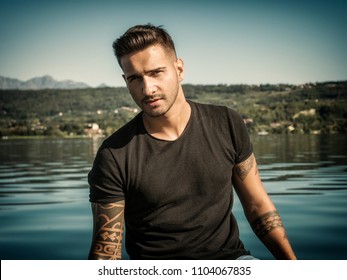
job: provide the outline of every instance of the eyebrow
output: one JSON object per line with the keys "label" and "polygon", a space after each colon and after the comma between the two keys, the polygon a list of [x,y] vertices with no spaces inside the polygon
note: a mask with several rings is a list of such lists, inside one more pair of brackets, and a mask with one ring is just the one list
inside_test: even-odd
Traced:
{"label": "eyebrow", "polygon": [[[145,74],[153,73],[153,72],[166,70],[167,67],[163,67],[165,66],[161,67],[160,67],[146,71],[145,70]],[[140,77],[141,75],[137,73],[131,75],[125,78],[128,80],[131,80],[129,79]]]}

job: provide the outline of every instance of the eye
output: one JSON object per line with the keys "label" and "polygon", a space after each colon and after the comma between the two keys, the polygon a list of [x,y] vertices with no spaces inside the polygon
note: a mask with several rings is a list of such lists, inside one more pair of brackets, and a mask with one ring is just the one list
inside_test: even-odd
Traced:
{"label": "eye", "polygon": [[140,76],[133,75],[131,77],[130,75],[127,79],[128,82],[132,82],[138,79],[139,77]]}
{"label": "eye", "polygon": [[154,77],[159,75],[165,71],[162,69],[156,69],[152,71],[151,72],[151,76],[155,76]]}
{"label": "eye", "polygon": [[160,70],[156,70],[151,73],[152,76],[156,76],[160,74],[162,72]]}

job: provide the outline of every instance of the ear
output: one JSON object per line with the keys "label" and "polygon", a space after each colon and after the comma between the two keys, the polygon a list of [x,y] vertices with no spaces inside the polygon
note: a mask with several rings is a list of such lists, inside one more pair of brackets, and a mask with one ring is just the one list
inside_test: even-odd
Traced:
{"label": "ear", "polygon": [[181,82],[184,78],[184,63],[182,59],[178,58],[176,61],[176,67],[178,75],[179,81]]}

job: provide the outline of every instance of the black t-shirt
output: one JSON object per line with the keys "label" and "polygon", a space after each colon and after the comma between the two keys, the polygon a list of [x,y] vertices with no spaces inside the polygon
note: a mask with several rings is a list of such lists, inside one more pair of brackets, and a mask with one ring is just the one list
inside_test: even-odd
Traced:
{"label": "black t-shirt", "polygon": [[126,250],[131,259],[233,259],[248,253],[239,239],[238,226],[231,211],[233,203],[232,176],[233,166],[247,159],[252,154],[252,147],[247,130],[241,117],[233,110],[225,107],[200,104],[188,101],[192,109],[190,119],[182,135],[174,141],[165,141],[154,138],[147,133],[143,125],[141,113],[103,142],[96,156],[93,167],[89,174],[90,194],[90,202],[107,203],[125,200]]}

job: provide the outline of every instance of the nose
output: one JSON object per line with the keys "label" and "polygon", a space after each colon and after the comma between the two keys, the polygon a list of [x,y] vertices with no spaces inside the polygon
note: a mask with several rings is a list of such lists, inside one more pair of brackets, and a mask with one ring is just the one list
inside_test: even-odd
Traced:
{"label": "nose", "polygon": [[143,77],[143,94],[147,96],[149,96],[153,95],[156,91],[156,87],[154,82],[152,78],[151,80],[151,77]]}

